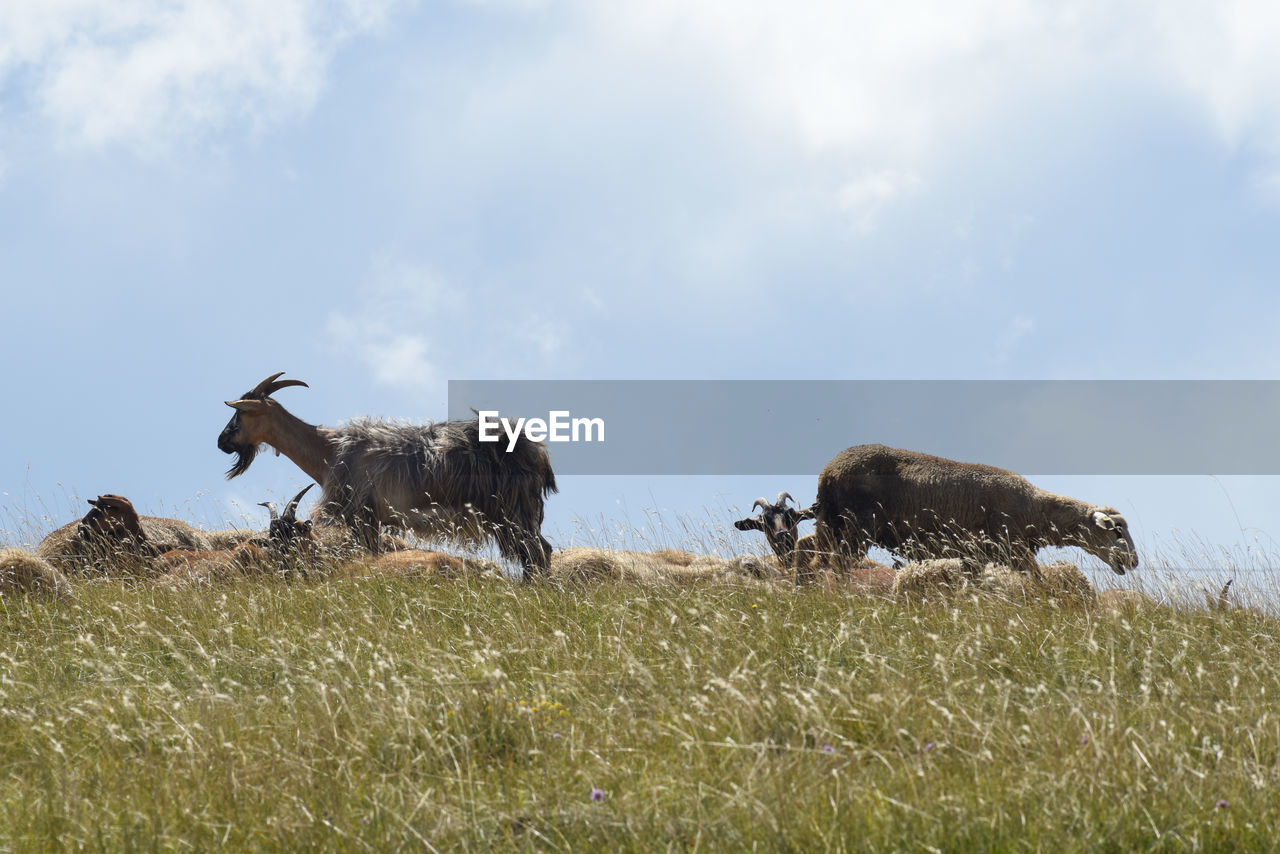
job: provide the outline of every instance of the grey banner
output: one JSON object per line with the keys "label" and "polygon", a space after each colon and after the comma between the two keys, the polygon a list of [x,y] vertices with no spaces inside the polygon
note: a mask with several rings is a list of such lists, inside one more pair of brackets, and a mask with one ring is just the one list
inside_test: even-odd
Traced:
{"label": "grey banner", "polygon": [[547,418],[553,410],[571,413],[560,418],[598,418],[604,421],[604,441],[574,441],[546,443],[556,472],[565,474],[646,475],[816,474],[838,451],[855,444],[877,443],[1003,467],[1026,474],[1097,475],[1280,474],[1280,381],[449,381],[449,418],[475,418],[471,409],[499,411],[504,418]]}

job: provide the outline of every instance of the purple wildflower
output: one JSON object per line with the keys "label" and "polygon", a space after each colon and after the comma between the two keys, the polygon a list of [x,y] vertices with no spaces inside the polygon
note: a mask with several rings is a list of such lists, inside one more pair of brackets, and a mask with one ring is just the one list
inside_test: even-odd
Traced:
{"label": "purple wildflower", "polygon": [[1089,744],[1090,740],[1090,736],[1086,733],[1082,735],[1080,741],[1081,745],[1085,745]]}
{"label": "purple wildflower", "polygon": [[924,752],[928,752],[933,750],[936,746],[935,742],[929,741],[924,744],[922,748]]}
{"label": "purple wildflower", "polygon": [[1216,802],[1216,809],[1225,809],[1230,805],[1226,799],[1221,799]]}
{"label": "purple wildflower", "polygon": [[590,796],[590,800],[594,802],[603,802],[605,798],[605,793],[603,789],[597,787],[591,789]]}
{"label": "purple wildflower", "polygon": [[834,754],[835,750],[834,746],[829,744],[821,746],[822,752],[829,754]]}

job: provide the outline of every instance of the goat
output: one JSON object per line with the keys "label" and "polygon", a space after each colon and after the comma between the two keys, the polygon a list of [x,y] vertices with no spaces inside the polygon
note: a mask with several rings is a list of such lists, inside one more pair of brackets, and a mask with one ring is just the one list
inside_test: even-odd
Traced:
{"label": "goat", "polygon": [[771,504],[762,496],[755,500],[752,509],[760,508],[760,515],[747,518],[734,522],[734,527],[741,531],[758,530],[764,533],[769,544],[784,569],[797,567],[797,548],[798,526],[801,521],[814,518],[813,508],[798,509],[789,506],[787,501],[795,501],[789,493],[783,491],[778,494],[776,502]]}
{"label": "goat", "polygon": [[252,573],[256,570],[269,569],[287,574],[296,571],[305,574],[305,566],[318,558],[321,552],[320,542],[313,532],[311,522],[296,520],[296,511],[301,498],[315,484],[310,484],[290,500],[281,514],[273,502],[259,502],[270,511],[270,522],[267,536],[247,540],[230,549],[188,550],[170,550],[160,555],[154,562],[153,570],[169,580],[213,580]]}
{"label": "goat", "polygon": [[168,550],[199,550],[211,548],[206,535],[184,522],[162,517],[140,516],[128,498],[113,494],[105,494],[89,500],[92,509],[80,520],[67,524],[52,532],[37,545],[36,553],[64,573],[97,573],[110,574],[115,571],[131,574],[143,569],[151,559]]}
{"label": "goat", "polygon": [[297,379],[281,380],[279,371],[227,405],[236,411],[218,437],[218,449],[237,458],[227,473],[228,480],[245,473],[264,444],[287,456],[323,488],[316,521],[348,526],[370,552],[380,551],[380,527],[408,529],[427,537],[437,536],[472,544],[491,538],[505,557],[522,565],[527,579],[549,568],[551,545],[539,534],[544,516],[543,498],[558,491],[546,451],[542,444],[523,440],[508,448],[507,439],[492,443],[480,441],[478,420],[438,422],[418,425],[392,423],[366,418],[335,428],[311,425],[288,412],[271,395],[282,388],[308,385]]}
{"label": "goat", "polygon": [[815,535],[821,551],[862,557],[870,545],[877,545],[911,560],[962,556],[980,568],[987,563],[1003,564],[1036,574],[1035,552],[1043,546],[1078,546],[1104,560],[1117,575],[1136,567],[1139,561],[1125,519],[1117,511],[1039,489],[1016,473],[986,465],[958,462],[925,454],[877,445],[859,445],[840,452],[822,471],[818,485]]}

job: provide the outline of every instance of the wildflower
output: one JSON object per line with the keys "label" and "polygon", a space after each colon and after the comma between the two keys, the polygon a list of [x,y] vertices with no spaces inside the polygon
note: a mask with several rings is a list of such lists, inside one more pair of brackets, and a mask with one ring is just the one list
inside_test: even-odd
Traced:
{"label": "wildflower", "polygon": [[825,744],[821,748],[824,753],[831,754],[835,754],[835,747],[829,744]]}
{"label": "wildflower", "polygon": [[552,736],[553,739],[557,739],[562,738],[562,734],[559,732],[554,732],[553,731]]}
{"label": "wildflower", "polygon": [[603,789],[597,787],[591,789],[590,796],[590,800],[594,802],[603,802],[605,798],[605,793]]}
{"label": "wildflower", "polygon": [[922,748],[923,752],[928,752],[933,750],[936,746],[935,742],[929,741],[924,744]]}
{"label": "wildflower", "polygon": [[1081,745],[1085,745],[1089,744],[1090,740],[1090,736],[1086,733],[1082,735],[1080,741]]}
{"label": "wildflower", "polygon": [[1216,802],[1216,809],[1225,809],[1230,805],[1226,799],[1221,799]]}

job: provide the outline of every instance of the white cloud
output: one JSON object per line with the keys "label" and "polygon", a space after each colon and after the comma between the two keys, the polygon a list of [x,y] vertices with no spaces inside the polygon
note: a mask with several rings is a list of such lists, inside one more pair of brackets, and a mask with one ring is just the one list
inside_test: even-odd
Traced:
{"label": "white cloud", "polygon": [[[502,81],[489,76],[469,94],[470,117],[493,123],[535,123],[542,114],[577,123],[634,103],[641,112],[664,100],[701,99],[711,115],[741,129],[742,147],[793,159],[795,173],[818,189],[810,202],[851,217],[855,229],[868,230],[881,212],[926,188],[956,146],[999,145],[995,136],[1024,121],[1036,122],[1125,98],[1201,118],[1225,144],[1280,150],[1280,10],[1271,0],[1165,0],[1083,0],[1050,4],[1035,0],[904,0],[892,4],[850,3],[839,0],[624,0],[614,3],[566,0],[559,5],[576,11],[579,31],[527,56],[538,57]],[[544,145],[557,139],[555,127],[532,134]],[[564,144],[590,147],[593,137],[582,133]]]}
{"label": "white cloud", "polygon": [[352,308],[330,312],[325,329],[335,348],[365,364],[374,383],[402,390],[443,394],[447,379],[496,377],[510,380],[540,375],[572,348],[569,320],[515,294],[456,286],[427,266],[387,254],[377,256],[355,296]]}
{"label": "white cloud", "polygon": [[245,0],[35,0],[0,4],[0,83],[19,73],[34,107],[58,128],[61,142],[90,145],[120,142],[143,148],[159,147],[187,136],[204,134],[240,121],[255,126],[307,111],[320,91],[329,59],[346,38],[378,26],[396,0],[277,0],[266,4]]}
{"label": "white cloud", "polygon": [[441,334],[447,334],[447,325],[442,321],[462,306],[463,296],[445,284],[441,278],[428,269],[383,255],[374,260],[370,273],[359,290],[361,306],[352,313],[330,313],[327,328],[336,345],[357,357],[369,367],[375,383],[407,389],[433,389],[444,380],[439,367],[430,357],[431,343],[423,330],[441,330]]}
{"label": "white cloud", "polygon": [[879,170],[845,184],[839,191],[839,207],[848,216],[855,231],[866,233],[871,231],[879,214],[884,207],[897,199],[918,189],[921,183],[917,175],[899,173],[892,170]]}

